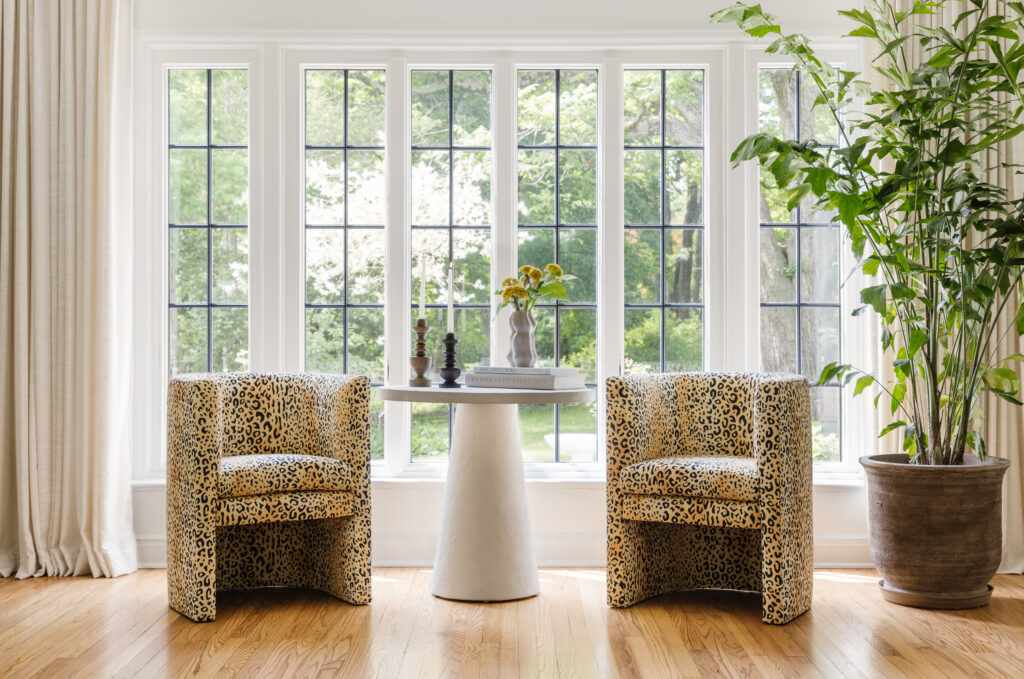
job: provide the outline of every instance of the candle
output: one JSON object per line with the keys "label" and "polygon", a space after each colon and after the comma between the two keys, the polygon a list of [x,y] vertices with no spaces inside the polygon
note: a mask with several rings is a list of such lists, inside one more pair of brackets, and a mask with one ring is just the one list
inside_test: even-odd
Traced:
{"label": "candle", "polygon": [[448,282],[448,299],[447,322],[447,333],[454,333],[454,295],[453,262],[449,261]]}
{"label": "candle", "polygon": [[425,295],[426,287],[425,283],[426,273],[426,258],[421,256],[420,261],[421,266],[420,269],[420,284],[419,307],[419,311],[418,318],[425,318]]}

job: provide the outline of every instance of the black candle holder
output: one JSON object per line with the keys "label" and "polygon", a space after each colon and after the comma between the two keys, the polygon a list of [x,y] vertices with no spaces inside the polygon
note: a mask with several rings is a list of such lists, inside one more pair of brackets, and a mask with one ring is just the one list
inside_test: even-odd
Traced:
{"label": "black candle holder", "polygon": [[437,386],[443,388],[458,388],[462,386],[456,381],[461,374],[461,370],[456,367],[456,353],[455,346],[458,342],[454,333],[448,331],[443,341],[445,346],[444,359],[444,367],[439,370],[440,375],[444,381]]}

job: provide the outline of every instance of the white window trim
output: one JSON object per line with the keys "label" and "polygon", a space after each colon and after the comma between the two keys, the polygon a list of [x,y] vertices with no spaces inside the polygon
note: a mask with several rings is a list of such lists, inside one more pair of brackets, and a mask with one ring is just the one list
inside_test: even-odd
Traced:
{"label": "white window trim", "polygon": [[[526,463],[528,479],[581,482],[604,480],[603,380],[622,371],[623,359],[623,206],[622,82],[624,68],[706,68],[704,361],[708,370],[752,370],[758,367],[759,348],[747,339],[759,336],[757,242],[748,220],[757,179],[754,168],[731,169],[728,154],[756,123],[756,70],[764,51],[741,42],[715,43],[694,40],[693,47],[597,49],[577,41],[574,46],[532,45],[458,49],[424,46],[407,50],[328,47],[279,40],[196,42],[192,39],[142,35],[136,42],[136,208],[135,341],[153,352],[135,352],[135,393],[139,395],[133,426],[133,479],[157,481],[163,477],[164,417],[167,372],[166,179],[166,65],[248,68],[250,88],[250,369],[260,371],[299,371],[303,364],[302,146],[301,142],[302,70],[305,65],[385,68],[389,94],[386,105],[386,261],[409,262],[409,71],[427,66],[492,69],[493,168],[492,278],[514,268],[516,227],[515,68],[523,67],[598,69],[599,144],[598,195],[598,461],[590,463]],[[386,383],[403,385],[408,377],[410,266],[392,266],[386,281],[385,336],[404,338],[386,345]],[[385,460],[373,463],[373,479],[443,478],[447,465],[409,462],[409,404],[388,402]],[[500,360],[507,351],[504,314],[492,329],[492,360]],[[863,443],[845,438],[864,428],[843,427],[848,476]],[[733,265],[740,242],[741,272]],[[727,83],[733,83],[733,96],[726,97]],[[842,60],[856,63],[847,49]],[[856,345],[844,335],[844,347]]]}

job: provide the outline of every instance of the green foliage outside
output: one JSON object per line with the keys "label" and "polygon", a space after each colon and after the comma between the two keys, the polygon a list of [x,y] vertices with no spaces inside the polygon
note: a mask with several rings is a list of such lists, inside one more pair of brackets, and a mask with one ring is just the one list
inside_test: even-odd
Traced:
{"label": "green foliage outside", "polygon": [[[169,235],[169,301],[173,304],[192,304],[201,306],[173,308],[169,310],[170,374],[190,372],[227,372],[248,369],[248,231],[249,176],[248,159],[248,72],[243,70],[199,70],[174,70],[169,72],[169,222],[176,226],[194,224],[196,228],[171,228]],[[240,307],[208,307],[212,304],[232,304]],[[216,148],[220,146],[239,146],[243,148]],[[239,228],[219,228],[223,225],[233,225]],[[175,148],[190,145],[201,148]]]}

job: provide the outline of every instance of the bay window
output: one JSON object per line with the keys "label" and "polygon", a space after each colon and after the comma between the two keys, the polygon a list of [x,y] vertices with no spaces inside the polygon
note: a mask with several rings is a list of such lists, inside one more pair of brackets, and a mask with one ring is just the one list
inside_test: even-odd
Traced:
{"label": "bay window", "polygon": [[[722,49],[637,52],[626,57],[605,51],[393,51],[292,47],[267,42],[260,50],[218,49],[181,48],[165,61],[153,51],[154,70],[164,77],[151,99],[164,140],[145,156],[160,178],[151,189],[162,212],[143,213],[165,229],[166,239],[154,238],[149,257],[164,264],[166,316],[151,319],[147,337],[165,337],[165,361],[142,381],[153,394],[145,430],[151,442],[162,433],[160,401],[167,373],[302,370],[366,374],[374,385],[406,383],[421,297],[436,381],[447,318],[447,271],[451,261],[455,279],[454,319],[459,365],[465,373],[475,366],[504,363],[508,347],[508,311],[498,313],[494,290],[523,263],[541,267],[553,261],[578,278],[569,285],[570,300],[536,305],[538,364],[577,367],[600,395],[595,405],[519,407],[524,456],[533,475],[603,474],[603,380],[614,374],[709,369],[769,369],[803,372],[813,383],[822,364],[839,358],[843,333],[838,229],[808,204],[788,212],[779,189],[727,169],[729,149],[751,130],[729,117],[724,102],[740,86],[726,84]],[[439,476],[447,457],[452,411],[448,405],[379,402],[371,403],[372,457],[377,475]],[[798,73],[748,63],[745,83],[754,72],[758,97],[748,99],[761,129],[785,130],[801,139],[835,140],[835,127],[814,108]],[[824,461],[840,459],[841,389],[832,384],[813,390],[816,455]],[[738,219],[736,208],[756,192],[759,206],[756,224]]]}

